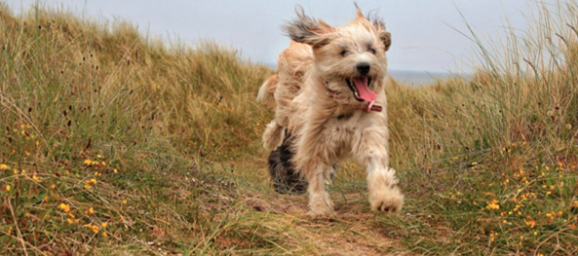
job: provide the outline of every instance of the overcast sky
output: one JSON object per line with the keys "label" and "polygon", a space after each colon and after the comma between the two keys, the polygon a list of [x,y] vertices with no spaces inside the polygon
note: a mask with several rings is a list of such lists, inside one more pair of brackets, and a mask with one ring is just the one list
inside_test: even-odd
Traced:
{"label": "overcast sky", "polygon": [[[216,0],[212,1],[182,0],[46,0],[47,5],[62,8],[97,19],[120,19],[127,20],[138,26],[142,32],[192,43],[201,39],[212,39],[220,43],[240,50],[242,56],[254,62],[274,64],[280,51],[290,42],[280,31],[281,24],[295,17],[294,10],[296,4],[302,5],[307,13],[316,18],[322,19],[333,25],[343,25],[356,16],[352,0],[319,0],[315,1],[295,0],[274,1],[268,0]],[[389,69],[424,71],[450,71],[457,72],[470,71],[473,43],[454,29],[467,32],[464,20],[460,15],[460,11],[471,26],[485,38],[496,40],[507,24],[506,17],[511,27],[522,30],[526,29],[526,18],[537,4],[536,0],[355,0],[364,12],[374,11],[383,18],[388,29],[392,34],[392,47],[388,53]],[[6,0],[12,11],[18,12],[29,7],[35,0]]]}

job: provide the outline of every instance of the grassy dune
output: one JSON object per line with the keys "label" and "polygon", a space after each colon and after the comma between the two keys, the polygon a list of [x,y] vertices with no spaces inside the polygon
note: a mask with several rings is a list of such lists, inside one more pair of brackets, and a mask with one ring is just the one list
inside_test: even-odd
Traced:
{"label": "grassy dune", "polygon": [[320,219],[305,218],[306,196],[277,196],[269,186],[266,165],[267,152],[261,148],[260,134],[272,116],[271,107],[256,104],[254,99],[260,83],[274,71],[242,60],[236,52],[207,41],[193,48],[182,45],[167,46],[142,36],[130,24],[87,21],[61,11],[39,9],[17,17],[5,7],[0,8],[0,170],[0,255],[85,255],[179,255],[270,255],[293,254],[301,255],[454,254],[479,254],[568,255],[577,254],[578,234],[578,158],[578,2],[556,7],[539,5],[533,28],[520,38],[510,31],[498,51],[489,51],[473,32],[468,34],[479,48],[479,69],[469,81],[450,79],[431,86],[412,88],[394,83],[387,88],[391,131],[392,164],[398,170],[406,198],[406,206],[400,215],[375,214],[369,211],[363,170],[349,161],[340,168],[335,184],[329,188],[337,206],[335,217]]}

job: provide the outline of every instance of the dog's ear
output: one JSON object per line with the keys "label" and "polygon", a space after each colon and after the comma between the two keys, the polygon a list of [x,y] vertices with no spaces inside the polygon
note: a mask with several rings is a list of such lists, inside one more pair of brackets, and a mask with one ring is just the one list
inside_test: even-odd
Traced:
{"label": "dog's ear", "polygon": [[291,39],[297,42],[302,43],[308,44],[315,47],[320,47],[327,44],[330,39],[328,34],[333,33],[335,29],[322,20],[317,20],[306,15],[305,14],[303,8],[300,6],[296,6],[296,13],[299,18],[290,22],[283,27],[283,29]]}
{"label": "dog's ear", "polygon": [[387,31],[384,22],[375,16],[371,18],[373,25],[375,28],[378,34],[379,39],[381,40],[385,47],[385,52],[386,50],[387,52],[391,45],[391,33]]}
{"label": "dog's ear", "polygon": [[372,24],[380,40],[384,45],[386,52],[390,48],[391,44],[391,33],[387,31],[384,22],[374,13],[369,13],[367,19],[363,14],[357,3],[354,3],[356,8],[357,13],[356,17],[356,21],[362,24],[370,30]]}
{"label": "dog's ear", "polygon": [[379,37],[385,47],[385,51],[388,51],[391,45],[391,33],[387,31],[386,30],[384,23],[380,21],[379,20],[376,24],[374,21],[374,26],[375,26],[378,32]]}

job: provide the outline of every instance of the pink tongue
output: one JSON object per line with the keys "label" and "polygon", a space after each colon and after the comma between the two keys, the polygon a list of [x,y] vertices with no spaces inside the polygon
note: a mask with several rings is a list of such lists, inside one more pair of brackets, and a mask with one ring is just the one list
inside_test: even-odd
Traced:
{"label": "pink tongue", "polygon": [[353,80],[356,88],[359,93],[359,96],[364,100],[368,102],[370,102],[374,101],[377,96],[377,95],[368,88],[368,79],[369,78],[366,77],[362,78],[354,78]]}

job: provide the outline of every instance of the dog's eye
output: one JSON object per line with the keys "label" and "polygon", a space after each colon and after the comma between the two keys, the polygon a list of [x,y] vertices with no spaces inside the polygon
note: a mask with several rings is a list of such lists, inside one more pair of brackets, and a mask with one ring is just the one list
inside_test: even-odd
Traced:
{"label": "dog's eye", "polygon": [[371,47],[369,48],[369,52],[370,52],[375,55],[376,53],[376,52],[375,48]]}
{"label": "dog's eye", "polygon": [[340,54],[343,58],[344,57],[348,54],[348,51],[344,49],[344,50],[341,51]]}

